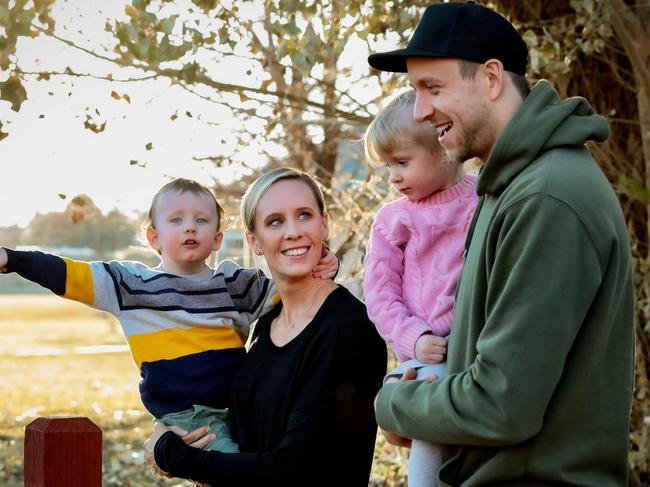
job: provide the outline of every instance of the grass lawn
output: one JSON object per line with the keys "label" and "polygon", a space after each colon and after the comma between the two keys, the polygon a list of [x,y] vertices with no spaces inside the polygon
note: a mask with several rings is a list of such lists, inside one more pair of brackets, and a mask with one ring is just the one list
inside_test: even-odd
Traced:
{"label": "grass lawn", "polygon": [[[138,392],[138,372],[131,358],[116,320],[111,316],[79,304],[48,295],[0,295],[0,424],[0,485],[7,487],[23,487],[23,450],[24,428],[37,417],[64,415],[88,417],[103,430],[103,486],[190,486],[189,482],[154,477],[144,462],[142,444],[151,431],[151,416],[143,409]],[[370,486],[405,486],[405,451],[386,444],[379,433]],[[101,353],[91,347],[106,346]]]}

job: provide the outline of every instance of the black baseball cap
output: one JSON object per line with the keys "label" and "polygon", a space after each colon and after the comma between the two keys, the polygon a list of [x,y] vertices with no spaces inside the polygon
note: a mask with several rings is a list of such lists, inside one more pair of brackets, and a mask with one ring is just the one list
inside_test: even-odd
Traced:
{"label": "black baseball cap", "polygon": [[383,53],[371,54],[368,58],[369,65],[378,70],[393,72],[407,72],[406,57],[457,58],[482,63],[490,59],[497,59],[502,62],[504,69],[525,76],[528,59],[528,49],[524,41],[509,21],[495,11],[472,2],[465,3],[441,3],[432,5],[426,8],[406,48]]}

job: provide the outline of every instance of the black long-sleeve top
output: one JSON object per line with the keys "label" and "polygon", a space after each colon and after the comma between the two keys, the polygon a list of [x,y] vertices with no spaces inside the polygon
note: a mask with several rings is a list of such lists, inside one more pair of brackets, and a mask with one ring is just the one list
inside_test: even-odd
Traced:
{"label": "black long-sleeve top", "polygon": [[365,306],[343,287],[339,287],[328,296],[310,324],[295,338],[281,348],[273,344],[270,337],[271,324],[281,311],[281,303],[260,319],[256,326],[251,347],[233,383],[231,411],[234,440],[238,442],[242,453],[233,454],[202,450],[186,446],[179,437],[169,432],[160,438],[155,447],[155,460],[159,467],[174,476],[207,483],[213,486],[332,486],[367,486],[377,430],[373,407],[374,396],[381,386],[386,369],[386,347],[367,315]]}

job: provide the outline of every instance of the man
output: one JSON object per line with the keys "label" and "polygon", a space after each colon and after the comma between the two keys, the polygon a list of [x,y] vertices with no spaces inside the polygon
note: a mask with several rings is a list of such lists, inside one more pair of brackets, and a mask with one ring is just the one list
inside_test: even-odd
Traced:
{"label": "man", "polygon": [[527,63],[527,47],[512,25],[497,13],[475,3],[450,3],[428,6],[406,49],[369,56],[370,66],[383,71],[406,72],[417,94],[414,118],[434,125],[440,142],[455,163],[477,156],[483,163],[476,187],[480,200],[466,245],[466,258],[457,293],[456,313],[448,351],[449,376],[432,381],[405,381],[385,385],[376,398],[377,421],[391,439],[414,438],[445,445],[444,463],[438,474],[440,485],[575,485],[604,487],[627,485],[627,453],[634,364],[633,288],[630,251],[624,218],[615,194],[585,145],[586,140],[604,141],[609,133],[608,125],[581,97],[562,101],[548,83],[541,81],[530,92],[524,77]]}

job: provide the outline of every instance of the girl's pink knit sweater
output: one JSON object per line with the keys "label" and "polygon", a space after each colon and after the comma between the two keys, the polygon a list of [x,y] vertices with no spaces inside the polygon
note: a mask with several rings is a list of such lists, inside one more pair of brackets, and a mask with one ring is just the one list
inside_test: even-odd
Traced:
{"label": "girl's pink knit sweater", "polygon": [[364,263],[365,270],[364,293],[369,316],[376,326],[381,336],[390,343],[398,359],[402,361],[414,358],[416,341],[423,333],[430,332],[443,337],[449,334],[453,318],[454,296],[462,265],[465,240],[477,201],[475,190],[476,176],[466,175],[458,184],[417,201],[410,201],[404,197],[387,204],[380,209],[373,224]]}

